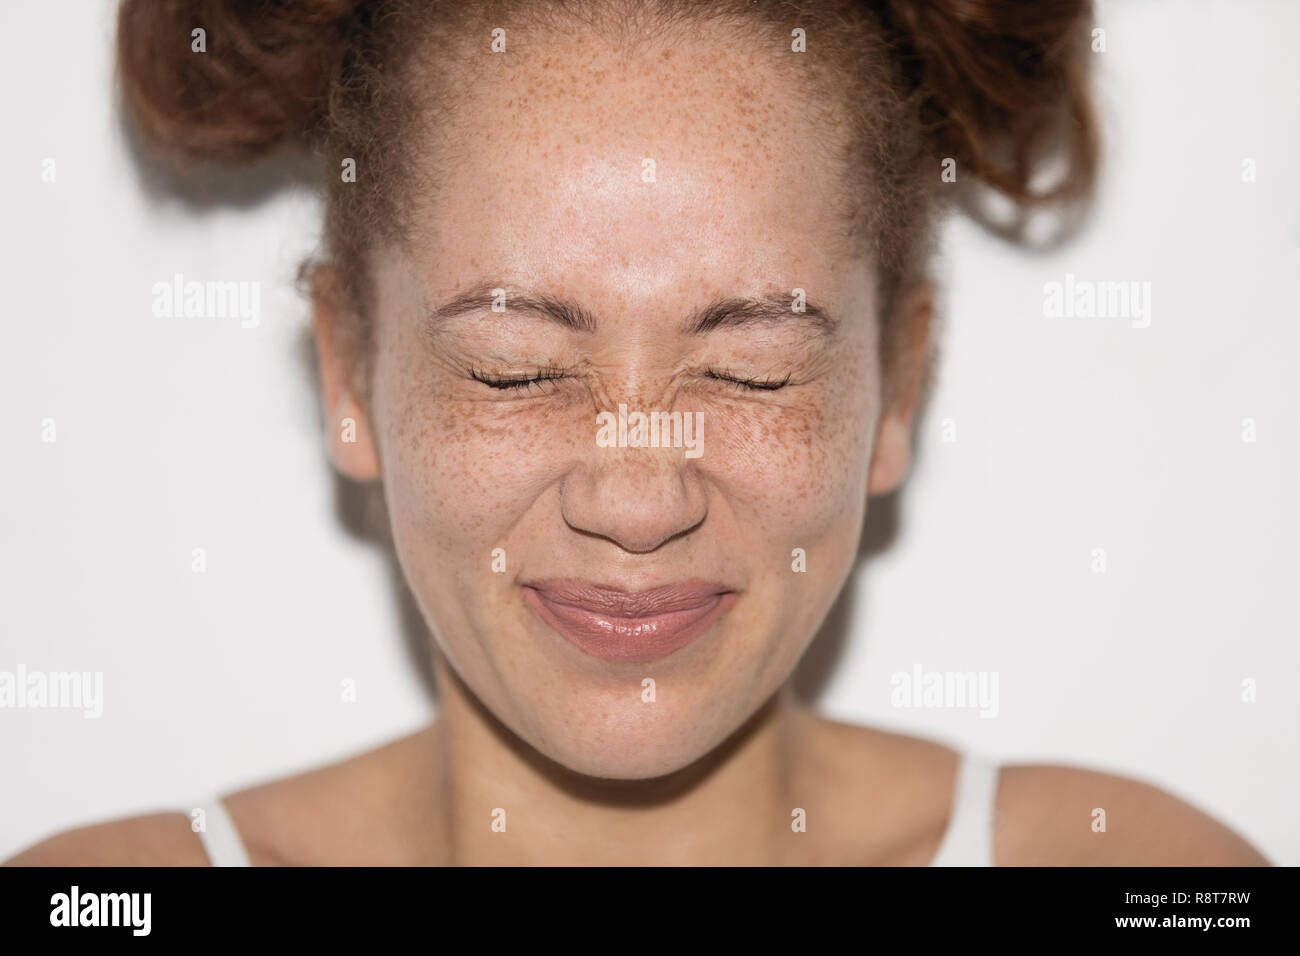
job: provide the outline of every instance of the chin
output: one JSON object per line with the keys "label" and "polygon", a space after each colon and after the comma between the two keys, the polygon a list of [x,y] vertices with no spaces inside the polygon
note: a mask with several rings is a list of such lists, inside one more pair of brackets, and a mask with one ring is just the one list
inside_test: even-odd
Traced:
{"label": "chin", "polygon": [[584,704],[555,714],[549,704],[525,721],[535,729],[519,735],[540,754],[574,774],[605,780],[646,780],[669,776],[690,767],[716,749],[758,709],[762,700],[755,700],[752,707],[718,704],[718,695],[699,688],[688,692],[697,696],[667,700],[661,692],[656,703],[642,702],[638,696],[594,697],[588,688],[585,699],[579,689],[559,696],[570,703],[581,700]]}

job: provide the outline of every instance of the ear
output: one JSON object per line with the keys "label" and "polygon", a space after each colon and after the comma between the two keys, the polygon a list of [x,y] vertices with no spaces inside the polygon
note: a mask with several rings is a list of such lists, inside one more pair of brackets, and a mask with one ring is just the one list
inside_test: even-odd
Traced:
{"label": "ear", "polygon": [[356,340],[348,332],[346,323],[357,320],[349,311],[339,274],[332,265],[317,265],[312,270],[310,284],[313,313],[313,327],[326,419],[326,441],[333,464],[344,475],[357,481],[371,481],[380,477],[380,466],[370,421],[363,401],[357,396],[355,386],[355,349],[348,347]]}
{"label": "ear", "polygon": [[894,366],[888,377],[892,385],[884,398],[885,404],[878,423],[868,482],[868,495],[890,494],[900,486],[910,467],[912,455],[912,424],[923,393],[928,374],[935,314],[935,290],[930,282],[918,282],[906,288],[900,295],[892,317],[897,331],[893,360]]}

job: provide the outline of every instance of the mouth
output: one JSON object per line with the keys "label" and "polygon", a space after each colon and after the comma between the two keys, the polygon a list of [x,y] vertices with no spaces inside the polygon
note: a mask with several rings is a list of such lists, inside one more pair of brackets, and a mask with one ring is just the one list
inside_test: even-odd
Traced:
{"label": "mouth", "polygon": [[604,660],[618,662],[652,662],[668,656],[699,638],[731,608],[738,596],[735,591],[713,582],[689,580],[641,591],[628,591],[574,579],[558,579],[533,582],[522,586],[524,602],[555,631],[585,653]]}

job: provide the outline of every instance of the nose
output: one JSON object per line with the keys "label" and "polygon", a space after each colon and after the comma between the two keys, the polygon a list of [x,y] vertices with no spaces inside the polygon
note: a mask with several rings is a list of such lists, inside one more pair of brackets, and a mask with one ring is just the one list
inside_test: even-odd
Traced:
{"label": "nose", "polygon": [[699,471],[679,448],[653,448],[641,447],[609,448],[593,447],[588,456],[565,477],[561,492],[563,517],[568,525],[578,531],[603,537],[630,553],[649,553],[668,541],[700,525],[707,514],[707,495]]}

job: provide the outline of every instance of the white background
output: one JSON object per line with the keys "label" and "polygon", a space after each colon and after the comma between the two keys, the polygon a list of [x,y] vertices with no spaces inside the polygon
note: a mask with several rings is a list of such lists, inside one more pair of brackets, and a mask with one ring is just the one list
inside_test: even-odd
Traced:
{"label": "white background", "polygon": [[[827,714],[963,744],[1010,761],[1061,761],[1136,776],[1172,790],[1234,826],[1276,862],[1300,865],[1296,577],[1300,299],[1300,5],[1289,2],[1130,2],[1101,5],[1108,50],[1097,59],[1109,168],[1093,223],[1075,244],[1052,254],[1024,254],[957,218],[939,263],[949,325],[938,389],[920,426],[918,462],[906,491],[873,513],[866,560],[797,678]],[[291,284],[298,261],[314,250],[319,210],[307,192],[242,189],[233,202],[180,199],[139,167],[120,128],[111,81],[112,8],[107,4],[8,0],[0,8],[2,255],[7,314],[0,351],[0,669],[103,671],[106,713],[97,721],[63,710],[0,710],[0,857],[66,826],[169,806],[334,760],[418,728],[433,712],[401,635],[404,625],[384,555],[341,523],[303,343],[307,310]],[[188,278],[261,281],[262,323],[153,318],[151,286],[179,272]],[[923,668],[999,672],[1000,714],[892,708],[890,674]],[[1070,273],[1081,279],[1152,283],[1152,325],[1139,330],[1123,319],[1046,319],[1042,288]],[[207,549],[208,573],[190,572],[194,547]],[[343,679],[357,681],[359,701],[340,702]],[[40,182],[43,159],[56,160],[57,183]],[[1241,702],[1244,678],[1257,681],[1258,702]],[[1107,573],[1089,569],[1096,547],[1106,549]],[[1258,182],[1242,183],[1244,158],[1256,160]],[[40,441],[44,418],[56,420],[57,442]],[[1257,422],[1257,442],[1241,441],[1244,418]],[[955,422],[957,442],[942,442],[943,419]]]}

